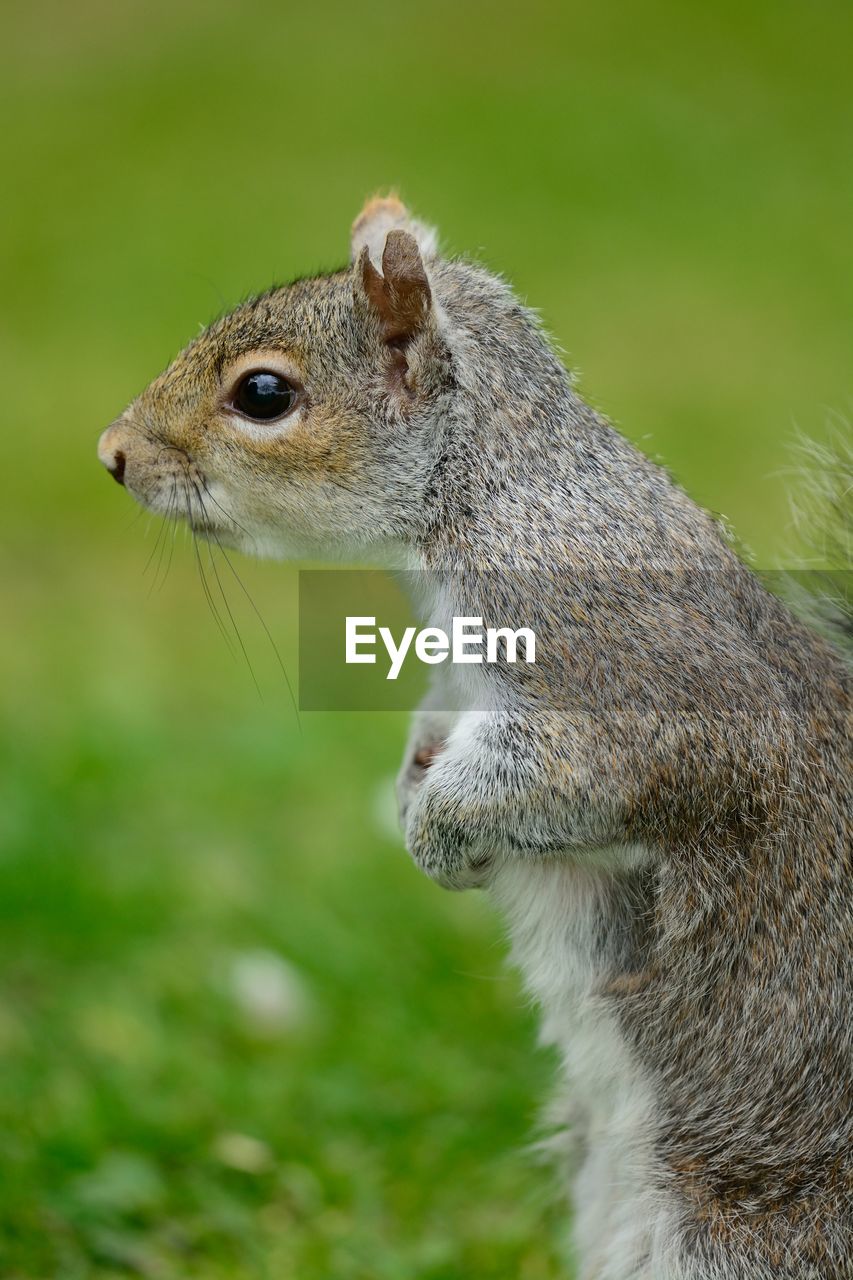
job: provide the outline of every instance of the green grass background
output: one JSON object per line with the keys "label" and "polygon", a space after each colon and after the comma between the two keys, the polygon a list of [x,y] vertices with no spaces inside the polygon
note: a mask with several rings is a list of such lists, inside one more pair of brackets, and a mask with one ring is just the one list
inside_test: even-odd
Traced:
{"label": "green grass background", "polygon": [[[542,313],[590,396],[712,508],[725,513],[764,565],[792,545],[783,474],[794,429],[819,437],[849,404],[851,205],[849,56],[853,10],[839,0],[611,3],[245,4],[36,0],[4,9],[0,76],[2,441],[2,765],[0,785],[0,1275],[11,1280],[123,1276],[301,1280],[547,1280],[564,1275],[566,1215],[526,1148],[554,1064],[534,1048],[534,1021],[504,963],[500,927],[478,896],[445,896],[410,867],[388,822],[387,787],[405,726],[398,716],[306,714],[300,736],[264,632],[233,579],[228,586],[263,695],[226,649],[205,607],[190,546],[179,539],[166,583],[151,591],[156,528],[98,468],[96,434],[204,322],[251,290],[344,260],[349,220],[372,189],[393,184],[443,231],[446,244],[498,266]],[[292,670],[296,667],[295,571],[285,566],[241,564],[239,569]],[[290,967],[293,1007],[261,1025],[241,995],[239,973],[278,958]]]}

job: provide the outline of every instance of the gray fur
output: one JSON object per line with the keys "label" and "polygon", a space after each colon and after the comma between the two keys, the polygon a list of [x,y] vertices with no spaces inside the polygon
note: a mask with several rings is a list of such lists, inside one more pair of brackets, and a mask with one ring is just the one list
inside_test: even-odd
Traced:
{"label": "gray fur", "polygon": [[[101,456],[127,455],[127,487],[154,509],[165,510],[169,484],[181,483],[190,521],[250,551],[274,554],[294,545],[401,547],[404,562],[436,576],[432,613],[481,614],[535,628],[543,643],[535,668],[486,667],[450,672],[456,688],[437,691],[415,722],[399,782],[407,846],[425,872],[450,888],[490,884],[510,919],[516,953],[545,1012],[545,1036],[561,1047],[573,1093],[583,1280],[844,1280],[853,1277],[853,970],[851,676],[841,654],[798,619],[739,561],[715,522],[579,398],[535,320],[503,282],[472,263],[434,257],[434,241],[393,202],[384,201],[377,226],[392,224],[420,240],[427,276],[387,261],[384,294],[366,257],[345,272],[277,290],[238,309],[199,338],[103,438]],[[259,441],[236,426],[221,399],[234,361],[257,348],[279,351],[298,368],[307,396],[292,426]],[[370,205],[357,224],[357,243],[376,255]],[[573,1059],[575,1036],[590,1048]]]}

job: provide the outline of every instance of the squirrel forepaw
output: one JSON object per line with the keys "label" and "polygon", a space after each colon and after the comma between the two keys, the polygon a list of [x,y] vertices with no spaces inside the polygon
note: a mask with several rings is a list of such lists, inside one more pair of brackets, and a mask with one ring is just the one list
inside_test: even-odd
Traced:
{"label": "squirrel forepaw", "polygon": [[445,888],[460,891],[466,889],[484,887],[489,881],[493,864],[493,852],[482,838],[474,838],[460,826],[447,818],[435,814],[426,796],[422,795],[409,813],[406,825],[406,846],[413,859],[423,872]]}

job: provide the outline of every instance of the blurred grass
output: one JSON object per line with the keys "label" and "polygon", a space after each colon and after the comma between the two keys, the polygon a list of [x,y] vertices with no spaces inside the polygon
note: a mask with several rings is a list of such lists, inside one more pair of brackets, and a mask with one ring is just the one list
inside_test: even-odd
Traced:
{"label": "blurred grass", "polygon": [[[0,335],[4,381],[0,876],[0,1271],[9,1278],[142,1276],[547,1280],[562,1274],[565,1212],[548,1204],[550,1181],[523,1153],[552,1065],[533,1050],[533,1022],[503,964],[499,927],[479,899],[443,896],[409,868],[390,827],[382,786],[395,768],[405,726],[398,717],[304,715],[301,738],[264,635],[236,586],[231,589],[264,698],[224,648],[197,586],[191,549],[179,538],[165,586],[142,573],[158,530],[98,471],[96,434],[203,323],[250,290],[345,258],[348,223],[365,193],[395,183],[455,249],[479,251],[539,307],[589,394],[739,532],[765,565],[791,545],[783,472],[794,427],[822,437],[829,412],[848,409],[851,189],[849,59],[853,14],[844,3],[599,4],[249,5],[87,2],[21,5],[4,13]],[[295,578],[289,567],[239,566],[291,669],[295,666]],[[292,1009],[259,1026],[234,978],[259,954],[285,961],[301,995]]]}

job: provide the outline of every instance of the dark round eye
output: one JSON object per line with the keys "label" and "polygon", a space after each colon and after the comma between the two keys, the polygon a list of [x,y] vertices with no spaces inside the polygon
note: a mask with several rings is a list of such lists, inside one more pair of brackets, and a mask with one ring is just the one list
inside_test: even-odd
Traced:
{"label": "dark round eye", "polygon": [[296,390],[285,378],[274,372],[261,370],[249,373],[241,380],[236,389],[233,402],[235,408],[247,418],[266,421],[284,416],[293,406],[296,400]]}

